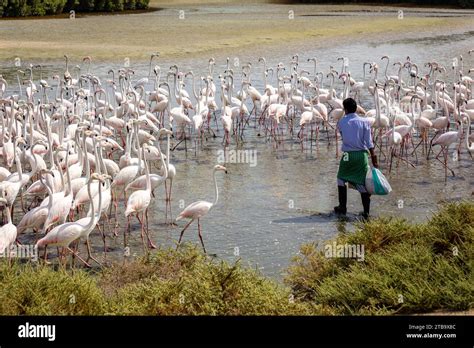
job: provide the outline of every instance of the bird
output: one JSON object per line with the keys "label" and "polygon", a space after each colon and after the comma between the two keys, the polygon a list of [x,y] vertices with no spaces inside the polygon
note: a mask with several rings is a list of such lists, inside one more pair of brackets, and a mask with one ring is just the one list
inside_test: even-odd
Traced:
{"label": "bird", "polygon": [[42,176],[48,174],[54,176],[54,173],[50,170],[44,169],[39,172],[40,183],[45,186],[46,186],[49,197],[48,205],[39,205],[33,208],[26,213],[22,218],[18,224],[17,228],[18,230],[18,235],[30,228],[38,231],[43,230],[44,232],[44,225],[51,209],[53,201],[53,192],[50,184],[48,180],[44,181]]}
{"label": "bird", "polygon": [[[135,214],[139,220],[142,228],[141,233],[142,241],[146,250],[146,246],[144,240],[144,235],[146,235],[150,246],[154,249],[156,247],[151,240],[148,230],[148,208],[151,202],[151,195],[152,189],[148,161],[144,159],[145,167],[146,183],[146,189],[134,191],[129,197],[126,205],[125,216],[128,221],[127,231],[130,227],[130,215]],[[164,171],[163,180],[166,180],[168,173],[166,165],[163,156],[161,156],[161,160]],[[170,130],[163,128],[159,130],[159,135],[168,135],[173,133]],[[144,158],[147,147],[145,144],[142,148]],[[142,218],[140,221],[138,214],[142,214]],[[147,228],[143,227],[146,222]],[[158,142],[157,144],[158,149],[160,149]]]}
{"label": "bird", "polygon": [[[433,139],[432,146],[440,145],[441,149],[437,156],[434,158],[439,161],[443,164],[445,170],[445,181],[447,178],[447,170],[449,169],[454,177],[455,176],[454,172],[449,166],[448,168],[447,159],[449,146],[458,141],[462,138],[463,130],[462,120],[461,118],[459,129],[458,131],[449,131],[439,135],[438,137]],[[440,161],[438,158],[442,151],[444,155],[444,162]]]}
{"label": "bird", "polygon": [[[470,153],[471,155],[474,151],[474,141],[471,141],[470,139],[472,135],[471,133],[470,135],[471,121],[470,116],[466,117],[467,121],[466,141],[466,147]],[[471,144],[468,143],[472,142],[471,143]]]}
{"label": "bird", "polygon": [[91,212],[90,216],[85,217],[73,222],[67,222],[55,227],[42,238],[38,240],[35,246],[38,248],[45,246],[44,260],[47,260],[47,246],[55,246],[64,248],[62,256],[68,251],[78,257],[87,267],[92,267],[87,262],[70,248],[70,244],[95,227],[98,220],[95,212],[94,205],[90,188],[93,181],[99,181],[103,180],[98,173],[93,173],[87,183],[89,196],[91,203]]}
{"label": "bird", "polygon": [[4,204],[7,211],[7,223],[0,228],[0,253],[7,254],[10,260],[10,247],[15,243],[17,236],[17,227],[13,224],[7,200],[3,197],[0,197],[0,203]]}
{"label": "bird", "polygon": [[200,221],[201,218],[208,214],[211,209],[217,204],[218,200],[218,187],[217,183],[216,174],[219,171],[224,171],[227,175],[227,171],[226,167],[219,165],[215,165],[213,171],[213,175],[215,190],[215,199],[213,203],[206,201],[201,200],[190,204],[180,213],[176,219],[176,221],[186,218],[190,220],[181,231],[177,246],[177,250],[178,249],[185,231],[190,225],[193,221],[197,220],[198,226],[198,234],[205,254],[206,252],[205,246],[202,237]]}

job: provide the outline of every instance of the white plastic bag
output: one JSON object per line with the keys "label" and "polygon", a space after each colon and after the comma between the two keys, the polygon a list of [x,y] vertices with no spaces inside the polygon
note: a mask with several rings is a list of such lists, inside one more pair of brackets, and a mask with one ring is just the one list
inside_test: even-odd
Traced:
{"label": "white plastic bag", "polygon": [[378,195],[386,195],[392,191],[392,189],[388,181],[381,171],[376,168],[370,168],[367,172],[365,183],[366,188],[368,193]]}

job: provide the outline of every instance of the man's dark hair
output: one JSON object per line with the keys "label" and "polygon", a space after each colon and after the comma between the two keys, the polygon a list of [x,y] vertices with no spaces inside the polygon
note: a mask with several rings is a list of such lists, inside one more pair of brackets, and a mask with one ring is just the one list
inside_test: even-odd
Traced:
{"label": "man's dark hair", "polygon": [[357,109],[357,105],[356,101],[352,98],[348,98],[343,101],[343,106],[346,113],[346,114],[351,113],[355,113]]}

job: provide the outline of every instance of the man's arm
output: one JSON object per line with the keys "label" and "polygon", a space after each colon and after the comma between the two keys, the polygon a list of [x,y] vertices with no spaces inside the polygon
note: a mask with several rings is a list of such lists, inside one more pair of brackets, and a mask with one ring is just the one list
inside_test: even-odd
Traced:
{"label": "man's arm", "polygon": [[368,122],[365,131],[365,141],[366,145],[369,149],[369,150],[371,157],[372,163],[375,168],[378,168],[378,162],[377,157],[375,153],[375,147],[372,140],[371,132],[371,128]]}
{"label": "man's arm", "polygon": [[369,150],[371,157],[372,163],[375,168],[378,168],[378,162],[377,157],[375,153],[374,147],[370,148]]}

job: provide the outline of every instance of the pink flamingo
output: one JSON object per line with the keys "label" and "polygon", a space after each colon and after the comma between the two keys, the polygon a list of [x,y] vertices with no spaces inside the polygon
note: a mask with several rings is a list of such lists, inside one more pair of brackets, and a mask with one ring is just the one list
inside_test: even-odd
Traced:
{"label": "pink flamingo", "polygon": [[[93,173],[87,183],[89,197],[91,204],[91,214],[74,222],[67,222],[54,228],[36,243],[36,247],[40,247],[45,246],[45,249],[48,245],[63,247],[63,251],[68,251],[74,254],[88,267],[91,266],[70,248],[71,243],[87,233],[88,230],[92,230],[96,225],[98,220],[98,214],[95,214],[94,205],[90,188],[91,184],[94,180],[103,180],[101,176],[97,173]],[[44,259],[46,260],[47,256],[46,248],[45,250]],[[99,186],[99,192],[100,190],[100,184]]]}
{"label": "pink flamingo", "polygon": [[[152,248],[157,248],[152,242],[148,233],[148,216],[147,212],[149,205],[151,201],[151,195],[152,189],[149,168],[147,160],[145,158],[145,150],[147,149],[147,145],[145,143],[142,149],[145,166],[146,184],[146,190],[138,190],[132,193],[129,197],[126,208],[125,215],[128,219],[128,230],[130,227],[130,215],[135,213],[141,224],[142,228],[142,235],[141,233],[143,244],[144,242],[144,227],[143,220],[139,220],[138,214],[142,212],[142,218],[145,219],[147,227],[146,232],[147,238],[149,243]],[[161,156],[161,160],[164,171],[164,181],[168,174],[167,167],[165,164],[163,156]],[[163,128],[159,130],[159,136],[164,134],[171,135],[172,133],[170,130]],[[157,146],[160,153],[162,153],[158,141]]]}
{"label": "pink flamingo", "polygon": [[[449,169],[454,177],[455,176],[454,171],[448,167],[447,162],[448,150],[449,146],[461,139],[462,139],[463,131],[462,118],[460,121],[460,126],[458,131],[449,131],[442,134],[433,140],[433,146],[437,145],[441,145],[441,149],[435,159],[439,161],[444,165],[445,169],[445,181],[447,178],[447,170]],[[444,158],[444,162],[443,162],[437,158],[441,153],[443,151]]]}
{"label": "pink flamingo", "polygon": [[12,222],[12,220],[8,203],[6,199],[0,196],[0,203],[3,203],[5,205],[7,212],[7,224],[3,225],[0,229],[0,252],[7,252],[10,259],[10,251],[9,253],[10,248],[15,242],[17,235],[17,230],[16,226]]}
{"label": "pink flamingo", "polygon": [[[69,166],[66,168],[67,184],[63,184],[64,191],[56,193],[54,196],[52,207],[49,210],[48,215],[43,228],[45,232],[49,227],[57,222],[61,224],[65,223],[70,212],[71,207],[73,203],[73,194],[71,186],[71,179],[69,173]],[[66,163],[68,158],[70,149],[69,143],[67,146]],[[65,181],[63,177],[62,170],[59,165],[59,171],[63,182]]]}
{"label": "pink flamingo", "polygon": [[41,205],[30,210],[23,216],[18,226],[18,233],[21,233],[30,228],[37,230],[41,230],[45,223],[52,206],[53,200],[53,192],[50,184],[47,180],[43,181],[42,175],[49,174],[54,176],[53,172],[49,170],[44,169],[39,172],[39,179],[41,184],[45,186],[49,195],[48,205],[43,206]]}
{"label": "pink flamingo", "polygon": [[218,199],[218,189],[216,177],[216,171],[223,171],[227,174],[227,169],[220,165],[215,165],[213,172],[213,176],[215,188],[215,199],[213,203],[205,201],[198,201],[191,204],[186,207],[179,215],[176,220],[177,221],[184,218],[188,218],[191,219],[184,228],[181,232],[177,247],[177,250],[181,242],[183,235],[185,231],[190,225],[193,221],[197,219],[198,225],[198,234],[204,251],[206,254],[206,250],[203,241],[201,232],[200,219],[208,213],[212,207],[216,206]]}

